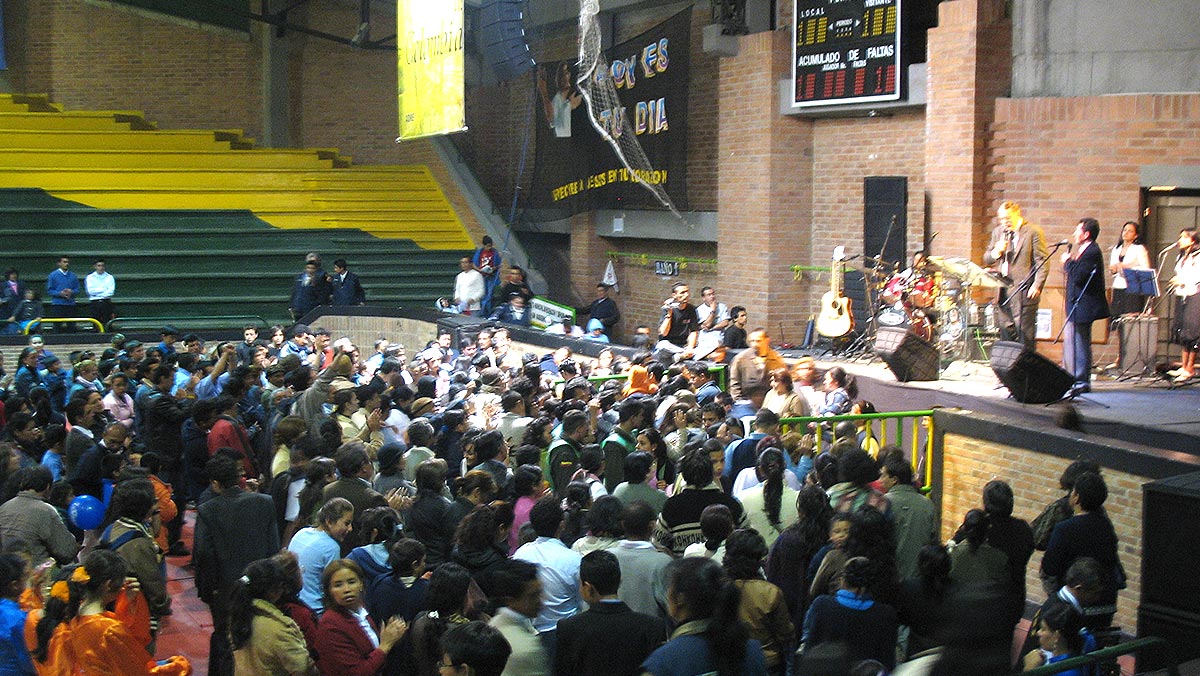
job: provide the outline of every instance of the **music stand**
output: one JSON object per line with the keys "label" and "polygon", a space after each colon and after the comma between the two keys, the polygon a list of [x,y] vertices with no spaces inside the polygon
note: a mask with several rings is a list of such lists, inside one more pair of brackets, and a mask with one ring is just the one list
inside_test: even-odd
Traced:
{"label": "music stand", "polygon": [[1155,270],[1149,269],[1127,268],[1122,270],[1122,274],[1126,281],[1127,286],[1126,293],[1142,295],[1149,297],[1158,297],[1160,294],[1157,277]]}
{"label": "music stand", "polygon": [[[1132,377],[1139,377],[1153,373],[1157,346],[1158,318],[1148,314],[1147,310],[1151,299],[1159,297],[1160,293],[1156,271],[1152,269],[1126,268],[1121,271],[1127,285],[1126,292],[1147,297],[1147,307],[1143,309],[1143,314],[1118,318],[1121,344],[1120,359],[1122,370],[1117,380],[1126,380]],[[1140,363],[1142,367],[1140,371],[1134,371],[1133,367]]]}

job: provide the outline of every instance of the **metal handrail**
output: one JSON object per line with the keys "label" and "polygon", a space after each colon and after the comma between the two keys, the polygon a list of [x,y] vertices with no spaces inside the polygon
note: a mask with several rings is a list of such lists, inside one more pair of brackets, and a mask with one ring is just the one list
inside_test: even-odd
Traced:
{"label": "metal handrail", "polygon": [[[881,444],[886,444],[891,420],[920,419],[927,433],[922,447],[920,436],[914,429],[911,440],[910,460],[915,468],[919,469],[923,463],[924,471],[922,492],[928,492],[932,487],[934,427],[933,417],[934,409],[924,410],[890,412],[867,414],[849,414],[833,416],[811,416],[782,418],[779,423],[784,427],[798,427],[805,431],[809,423],[832,424],[845,420],[853,421],[882,421],[879,440]],[[893,442],[898,446],[903,445],[903,421],[894,426]],[[815,452],[820,454],[824,435],[817,435]],[[873,430],[868,422],[868,428]]]}
{"label": "metal handrail", "polygon": [[63,323],[74,323],[81,322],[94,324],[98,333],[104,332],[104,328],[103,324],[94,318],[86,317],[79,317],[75,318],[40,318],[29,321],[21,333],[28,336],[34,328],[42,324]]}
{"label": "metal handrail", "polygon": [[108,322],[106,330],[110,332],[115,328],[120,328],[120,322],[131,323],[143,323],[149,326],[160,326],[173,322],[216,321],[228,322],[228,326],[236,326],[240,328],[248,322],[256,322],[263,328],[269,328],[272,324],[259,315],[177,315],[179,316],[127,317],[116,317]]}
{"label": "metal handrail", "polygon": [[1161,637],[1151,636],[1105,648],[1022,672],[1022,676],[1049,676],[1083,666],[1093,665],[1148,648],[1157,647],[1163,648],[1168,655],[1166,670],[1167,676],[1179,676],[1179,671],[1174,656],[1174,650],[1170,643]]}

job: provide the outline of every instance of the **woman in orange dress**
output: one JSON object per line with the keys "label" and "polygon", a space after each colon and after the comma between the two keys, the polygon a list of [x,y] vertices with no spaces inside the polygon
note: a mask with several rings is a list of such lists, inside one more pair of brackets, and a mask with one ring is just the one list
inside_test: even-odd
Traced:
{"label": "woman in orange dress", "polygon": [[118,613],[108,610],[122,596],[126,583],[127,564],[120,556],[108,550],[96,550],[89,554],[82,565],[65,569],[53,586],[30,646],[38,676],[81,674],[96,676],[190,676],[191,666],[186,658],[177,655],[158,663],[144,648],[145,642],[131,633]]}

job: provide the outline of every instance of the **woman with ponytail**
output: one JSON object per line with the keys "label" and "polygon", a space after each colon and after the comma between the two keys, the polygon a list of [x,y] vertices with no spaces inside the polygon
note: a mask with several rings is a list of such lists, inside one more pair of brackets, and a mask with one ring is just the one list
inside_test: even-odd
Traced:
{"label": "woman with ponytail", "polygon": [[731,534],[727,540],[723,566],[740,592],[739,616],[753,638],[760,642],[764,654],[767,671],[774,676],[783,676],[787,666],[786,657],[790,654],[795,641],[795,629],[781,590],[763,578],[762,563],[769,550],[761,535],[753,529],[740,529]]}
{"label": "woman with ponytail", "polygon": [[274,559],[262,559],[248,564],[242,577],[234,583],[230,596],[229,605],[230,618],[229,625],[236,674],[252,674],[264,676],[317,676],[318,672],[307,648],[304,637],[298,625],[280,610],[277,604],[284,595],[286,583],[283,568]]}
{"label": "woman with ponytail", "polygon": [[412,658],[417,676],[438,676],[442,653],[440,646],[441,638],[450,628],[467,624],[470,620],[467,609],[469,592],[472,584],[470,571],[455,563],[446,563],[436,569],[430,577],[427,603],[429,610],[418,615],[412,624]]}
{"label": "woman with ponytail", "polygon": [[966,514],[964,521],[957,534],[961,540],[952,546],[950,554],[951,565],[950,578],[962,585],[982,583],[993,583],[1005,590],[1009,590],[1012,577],[1009,570],[1008,557],[1003,551],[986,542],[990,525],[988,515],[983,510],[973,509]]}
{"label": "woman with ponytail", "polygon": [[127,564],[119,555],[107,550],[95,550],[88,555],[82,565],[64,569],[52,587],[43,614],[36,627],[35,666],[40,674],[121,674],[125,676],[189,676],[192,667],[185,657],[174,656],[160,664],[143,648],[144,642],[134,637],[118,613],[107,609],[115,605],[119,609],[124,605],[122,595],[136,592],[126,589]]}
{"label": "woman with ponytail", "polygon": [[750,638],[747,629],[738,618],[741,594],[719,563],[704,557],[674,559],[666,568],[668,614],[677,626],[669,641],[649,656],[642,666],[645,673],[654,676],[695,676],[701,674],[716,674],[720,676],[763,676],[767,674],[763,652],[759,642]]}
{"label": "woman with ponytail", "polygon": [[796,501],[797,519],[783,531],[770,549],[766,565],[767,579],[781,588],[791,613],[793,624],[800,627],[809,601],[806,572],[818,552],[829,540],[831,510],[826,493],[819,486],[806,486],[798,493]]}
{"label": "woman with ponytail", "polygon": [[760,533],[764,538],[768,547],[772,545],[781,533],[797,519],[798,514],[796,504],[799,491],[785,483],[785,476],[793,476],[786,468],[783,452],[779,448],[769,447],[762,452],[754,469],[760,483],[735,495],[742,502],[749,525]]}

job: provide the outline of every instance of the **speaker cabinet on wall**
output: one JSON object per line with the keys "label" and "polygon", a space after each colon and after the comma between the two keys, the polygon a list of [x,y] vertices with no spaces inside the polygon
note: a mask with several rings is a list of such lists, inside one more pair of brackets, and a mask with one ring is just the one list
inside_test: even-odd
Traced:
{"label": "speaker cabinet on wall", "polygon": [[899,382],[939,380],[940,372],[940,357],[938,351],[932,344],[904,328],[896,327],[879,327],[877,334],[875,348],[876,354],[881,357]]}
{"label": "speaker cabinet on wall", "polygon": [[1038,404],[1054,402],[1062,398],[1074,383],[1071,375],[1038,353],[1028,349],[1022,343],[1007,341],[998,341],[993,345],[990,364],[992,369],[1017,402]]}
{"label": "speaker cabinet on wall", "polygon": [[504,81],[514,79],[527,72],[536,65],[530,53],[524,30],[522,9],[524,0],[486,0],[480,8],[479,20],[481,41],[485,60],[492,68],[499,80]]}

